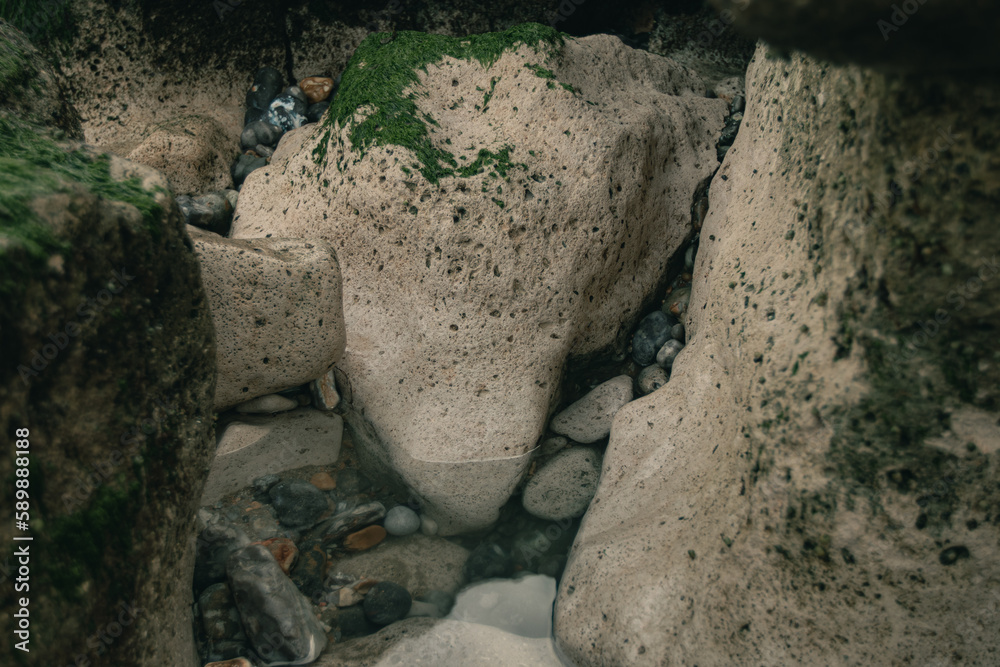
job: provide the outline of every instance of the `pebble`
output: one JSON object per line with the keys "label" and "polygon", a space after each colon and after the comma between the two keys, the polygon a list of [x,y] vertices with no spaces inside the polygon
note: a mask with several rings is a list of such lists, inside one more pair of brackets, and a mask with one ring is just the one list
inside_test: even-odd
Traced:
{"label": "pebble", "polygon": [[242,657],[221,661],[215,661],[208,663],[206,663],[204,667],[253,667],[252,663],[247,659]]}
{"label": "pebble", "polygon": [[310,603],[283,572],[269,551],[261,545],[250,545],[234,553],[226,565],[230,587],[246,633],[253,648],[268,664],[306,664],[317,659],[327,642],[325,632],[314,614]]}
{"label": "pebble", "polygon": [[198,536],[196,543],[196,562],[194,572],[194,584],[196,592],[202,590],[209,585],[225,580],[227,560],[233,553],[250,544],[250,540],[244,532],[221,515],[210,515],[207,520],[207,524]]}
{"label": "pebble", "polygon": [[674,290],[671,294],[667,296],[662,307],[663,312],[676,317],[681,317],[687,310],[689,305],[691,294],[691,290],[690,286],[685,286]]}
{"label": "pebble", "polygon": [[255,73],[253,83],[246,95],[246,107],[265,111],[271,102],[279,93],[283,84],[283,77],[277,69],[265,67],[260,69]]}
{"label": "pebble", "polygon": [[595,449],[586,447],[573,447],[558,454],[538,468],[525,487],[522,498],[522,503],[526,511],[541,519],[556,521],[573,518],[583,514],[596,492],[600,476],[601,456]]}
{"label": "pebble", "polygon": [[278,520],[284,525],[296,529],[306,529],[315,525],[329,509],[329,503],[326,495],[313,485],[303,480],[290,480],[280,482],[268,491],[273,505],[277,513]]}
{"label": "pebble", "polygon": [[679,341],[683,343],[685,340],[685,328],[683,323],[677,323],[671,330],[671,335],[672,339]]}
{"label": "pebble", "polygon": [[337,623],[342,635],[343,639],[365,636],[373,633],[378,629],[368,620],[362,606],[352,606],[340,610],[337,617]]}
{"label": "pebble", "polygon": [[473,582],[485,579],[509,577],[513,570],[513,564],[510,557],[499,545],[489,542],[484,542],[474,549],[467,560],[463,569],[467,581]]}
{"label": "pebble", "polygon": [[401,536],[411,535],[421,528],[421,520],[418,514],[408,507],[400,505],[389,510],[386,516],[383,524],[386,530],[390,535]]}
{"label": "pebble", "polygon": [[370,480],[362,473],[352,468],[346,468],[338,473],[337,480],[338,489],[346,496],[356,495],[368,490],[371,486]]}
{"label": "pebble", "polygon": [[275,394],[261,396],[235,406],[234,410],[239,413],[246,414],[272,414],[287,411],[298,407],[297,402],[286,397]]}
{"label": "pebble", "polygon": [[421,521],[420,529],[421,533],[427,536],[432,536],[437,534],[438,530],[437,522],[433,519],[426,515],[421,515],[420,519]]}
{"label": "pebble", "polygon": [[353,606],[364,600],[366,598],[361,593],[356,591],[352,588],[344,587],[337,592],[337,597],[336,606],[341,608]]}
{"label": "pebble", "polygon": [[[378,502],[364,504],[339,512],[329,519],[322,522],[310,531],[307,537],[311,539],[320,539],[325,544],[338,541],[346,535],[360,527],[380,520],[386,515],[385,506]],[[342,486],[338,475],[338,487]]]}
{"label": "pebble", "polygon": [[302,541],[300,552],[300,558],[291,575],[292,580],[301,592],[313,600],[323,592],[324,575],[327,565],[327,556],[319,540]]}
{"label": "pebble", "polygon": [[309,480],[312,485],[323,491],[328,491],[336,489],[336,481],[326,472],[320,472],[313,475]]}
{"label": "pebble", "polygon": [[381,526],[373,525],[351,534],[346,537],[344,541],[344,547],[351,551],[361,551],[369,549],[380,543],[385,539],[387,532],[385,528]]}
{"label": "pebble", "polygon": [[569,444],[569,440],[562,436],[557,436],[545,439],[539,449],[538,456],[545,457],[550,456],[565,448]]}
{"label": "pebble", "polygon": [[257,121],[261,121],[265,119],[267,115],[267,109],[258,109],[250,107],[245,110],[243,125],[245,127],[250,124]]}
{"label": "pebble", "polygon": [[363,607],[366,617],[373,623],[384,626],[392,623],[405,617],[409,611],[412,603],[411,595],[403,586],[390,582],[381,582],[372,588],[365,597]]}
{"label": "pebble", "polygon": [[[252,541],[264,541],[278,537],[288,537],[288,531],[283,529],[278,523],[272,506],[268,504],[258,508],[251,509],[245,513],[245,522],[244,526]],[[265,494],[264,501],[270,500]]]}
{"label": "pebble", "polygon": [[237,205],[238,201],[238,191],[233,189],[229,189],[223,191],[226,197],[234,211]]}
{"label": "pebble", "polygon": [[670,329],[678,321],[665,312],[655,311],[641,320],[632,340],[632,356],[634,361],[641,366],[647,366],[653,363],[656,352],[670,336]]}
{"label": "pebble", "polygon": [[332,369],[322,377],[315,380],[310,383],[310,389],[315,406],[321,410],[330,411],[334,410],[340,401],[340,396],[336,388],[335,374]]}
{"label": "pebble", "polygon": [[312,123],[318,123],[326,112],[330,105],[331,104],[325,101],[323,102],[319,102],[309,105],[306,112],[307,120]]}
{"label": "pebble", "polygon": [[576,523],[568,523],[552,524],[537,522],[541,525],[533,525],[518,532],[513,539],[512,548],[515,570],[520,571],[533,571],[541,573],[543,568],[553,562],[560,563],[560,558],[564,559],[570,548],[576,533]]}
{"label": "pebble", "polygon": [[231,175],[235,186],[240,187],[243,183],[248,175],[255,170],[268,165],[267,159],[262,157],[243,154],[238,157],[234,162],[231,169]]}
{"label": "pebble", "polygon": [[726,122],[719,138],[719,145],[727,145],[731,146],[734,142],[736,138],[740,125],[738,120],[734,121],[732,115]]}
{"label": "pebble", "polygon": [[290,95],[281,95],[271,103],[266,118],[267,122],[279,127],[286,132],[300,127],[306,123],[306,106],[304,102]]}
{"label": "pebble", "polygon": [[315,104],[328,99],[333,91],[335,83],[332,78],[314,76],[305,78],[299,82],[299,88],[303,90],[310,104]]}
{"label": "pebble", "polygon": [[633,399],[633,381],[629,375],[621,375],[599,385],[553,418],[550,425],[551,431],[581,443],[591,443],[608,436],[614,416],[618,410]]}
{"label": "pebble", "polygon": [[685,271],[690,272],[694,269],[694,264],[696,249],[694,243],[686,248],[685,255]]}
{"label": "pebble", "polygon": [[658,365],[663,368],[667,369],[671,368],[679,352],[684,348],[684,344],[676,340],[670,340],[661,348],[657,354],[656,360]]}
{"label": "pebble", "polygon": [[300,86],[294,85],[296,86],[290,86],[283,91],[281,95],[293,98],[299,101],[304,105],[308,106],[312,102]]}
{"label": "pebble", "polygon": [[667,372],[661,367],[654,364],[643,369],[639,374],[637,380],[639,391],[641,395],[647,395],[655,391],[667,383],[669,378]]}
{"label": "pebble", "polygon": [[730,106],[730,113],[733,114],[740,113],[744,112],[745,108],[745,97],[741,94],[736,94],[733,99]]}
{"label": "pebble", "polygon": [[228,234],[232,219],[234,207],[229,201],[225,192],[217,192],[203,195],[193,198],[184,194],[176,197],[177,204],[185,218],[185,223],[208,230],[221,236]]}
{"label": "pebble", "polygon": [[252,151],[261,157],[268,158],[272,157],[274,153],[274,149],[270,147],[266,146],[262,144],[258,144]]}
{"label": "pebble", "polygon": [[284,573],[288,575],[296,562],[298,557],[299,551],[293,541],[287,538],[279,537],[263,540],[260,544],[269,550]]}
{"label": "pebble", "polygon": [[269,474],[256,478],[252,481],[252,485],[255,491],[259,493],[267,493],[270,489],[272,487],[280,481],[279,475],[274,474]]}
{"label": "pebble", "polygon": [[206,639],[213,644],[220,641],[245,641],[246,639],[235,604],[228,583],[220,582],[210,586],[198,597],[198,609],[200,613],[202,626]]}
{"label": "pebble", "polygon": [[284,133],[283,129],[278,124],[269,122],[265,120],[260,120],[246,125],[241,135],[240,146],[243,151],[251,150],[255,149],[257,145],[263,145],[269,147],[276,147]]}

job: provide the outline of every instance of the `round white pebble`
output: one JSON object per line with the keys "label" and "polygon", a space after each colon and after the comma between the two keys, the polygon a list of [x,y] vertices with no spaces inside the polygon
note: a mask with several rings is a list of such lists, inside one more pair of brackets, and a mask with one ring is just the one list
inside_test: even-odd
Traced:
{"label": "round white pebble", "polygon": [[398,505],[387,512],[384,522],[384,527],[389,534],[397,536],[404,536],[409,535],[417,531],[421,526],[421,521],[417,513],[405,506]]}
{"label": "round white pebble", "polygon": [[438,526],[435,520],[425,515],[422,515],[420,529],[423,534],[427,536],[432,536],[437,534],[438,530]]}

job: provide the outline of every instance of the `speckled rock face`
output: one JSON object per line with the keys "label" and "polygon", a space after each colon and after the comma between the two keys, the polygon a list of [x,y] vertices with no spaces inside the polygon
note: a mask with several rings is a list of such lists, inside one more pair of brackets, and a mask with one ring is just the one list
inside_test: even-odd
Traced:
{"label": "speckled rock face", "polygon": [[127,156],[131,160],[158,169],[166,176],[174,193],[180,195],[195,195],[229,188],[233,185],[230,173],[230,164],[237,147],[231,141],[224,127],[216,120],[208,116],[190,115],[176,118],[151,127],[141,141]]}
{"label": "speckled rock face", "polygon": [[938,664],[995,662],[999,651],[997,590],[1000,585],[1000,492],[998,488],[1000,369],[994,350],[1000,327],[1000,242],[995,226],[1000,168],[992,148],[1000,138],[1000,92],[995,84],[902,83],[857,67],[836,67],[799,55],[783,62],[761,47],[747,75],[748,107],[739,135],[712,184],[686,321],[689,342],[664,388],[621,409],[613,425],[598,491],[578,534],[557,599],[556,636],[576,664]]}
{"label": "speckled rock face", "polygon": [[324,375],[341,356],[346,345],[341,300],[341,278],[337,258],[328,244],[320,240],[281,239],[229,240],[188,225],[199,258],[217,333],[219,374],[216,390],[216,407],[220,410],[256,397],[301,384]]}
{"label": "speckled rock face", "polygon": [[[717,165],[713,146],[726,106],[721,100],[704,98],[701,80],[668,61],[624,46],[614,37],[594,36],[536,52],[535,44],[504,52],[491,67],[446,55],[429,64],[413,84],[419,113],[433,117],[427,137],[433,149],[452,154],[456,173],[446,174],[398,144],[351,149],[350,127],[304,128],[284,138],[268,167],[252,173],[242,190],[232,234],[238,238],[316,235],[333,243],[344,271],[344,310],[350,337],[341,369],[349,377],[354,406],[374,424],[374,437],[360,445],[363,455],[390,464],[446,534],[491,523],[526,468],[549,411],[567,354],[588,354],[612,343],[662,276],[669,257],[690,232],[690,207],[695,188]],[[364,76],[359,60],[343,77],[337,99],[350,99],[353,77]],[[388,57],[415,37],[403,36],[370,57]]]}

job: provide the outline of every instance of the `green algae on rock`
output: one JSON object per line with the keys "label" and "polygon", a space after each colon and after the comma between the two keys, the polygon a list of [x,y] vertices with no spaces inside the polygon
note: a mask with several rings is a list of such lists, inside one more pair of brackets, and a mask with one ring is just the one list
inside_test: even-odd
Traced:
{"label": "green algae on rock", "polygon": [[[414,100],[418,94],[414,92],[404,95],[406,89],[419,83],[417,72],[447,56],[462,60],[476,61],[488,69],[505,52],[526,44],[539,52],[544,48],[561,46],[565,36],[552,28],[534,23],[526,23],[503,31],[460,38],[402,30],[393,37],[386,33],[371,34],[358,48],[343,75],[338,94],[324,121],[325,131],[313,153],[316,164],[323,164],[335,126],[348,127],[351,147],[362,156],[372,146],[396,145],[413,151],[419,164],[415,166],[430,183],[437,183],[441,177],[453,175],[470,176],[492,163],[502,176],[510,166],[508,146],[496,154],[482,149],[473,164],[461,169],[452,153],[435,146],[429,138],[428,125],[438,125],[431,116],[419,110]],[[483,109],[489,101],[491,94],[485,93]],[[358,119],[356,114],[367,112],[366,118]]]}

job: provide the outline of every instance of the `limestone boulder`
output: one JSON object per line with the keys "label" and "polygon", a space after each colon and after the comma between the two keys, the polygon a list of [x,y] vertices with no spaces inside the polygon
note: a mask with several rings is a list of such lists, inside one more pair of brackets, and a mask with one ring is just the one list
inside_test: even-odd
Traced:
{"label": "limestone boulder", "polygon": [[201,266],[218,340],[218,382],[216,390],[216,409],[221,410],[257,397],[302,384],[325,375],[339,359],[345,347],[345,331],[341,300],[341,276],[337,258],[329,244],[320,240],[281,239],[231,240],[188,225]]}
{"label": "limestone boulder", "polygon": [[238,146],[233,146],[225,127],[210,116],[190,115],[171,119],[152,126],[138,144],[126,155],[130,160],[155,168],[166,176],[174,193],[180,195],[198,195],[209,192],[231,188],[230,164]]}
{"label": "limestone boulder", "polygon": [[[1000,566],[998,376],[994,342],[1000,327],[1000,240],[995,227],[1000,166],[990,148],[1000,139],[1000,91],[995,84],[977,84],[974,98],[965,83],[900,82],[858,67],[835,66],[798,54],[786,62],[761,46],[747,75],[748,108],[736,141],[713,181],[685,324],[690,344],[674,364],[669,384],[620,410],[613,424],[598,491],[579,530],[556,602],[556,638],[576,664],[922,664],[991,663],[998,652]],[[936,104],[912,113],[932,92]]]}
{"label": "limestone boulder", "polygon": [[[284,138],[270,165],[251,174],[241,192],[232,233],[233,238],[303,236],[323,238],[334,246],[344,272],[344,314],[351,339],[338,369],[348,376],[354,409],[372,423],[371,437],[357,437],[362,456],[393,469],[446,534],[490,524],[524,472],[552,405],[566,356],[587,354],[612,345],[662,279],[669,258],[690,233],[692,194],[717,166],[714,144],[727,106],[721,100],[704,98],[705,87],[696,75],[666,59],[626,47],[615,37],[597,36],[561,43],[553,31],[529,25],[462,40],[407,32],[384,44],[375,36],[360,47],[343,76],[337,99],[323,124]],[[396,71],[384,88],[380,71]],[[411,128],[400,136],[395,123]]]}

